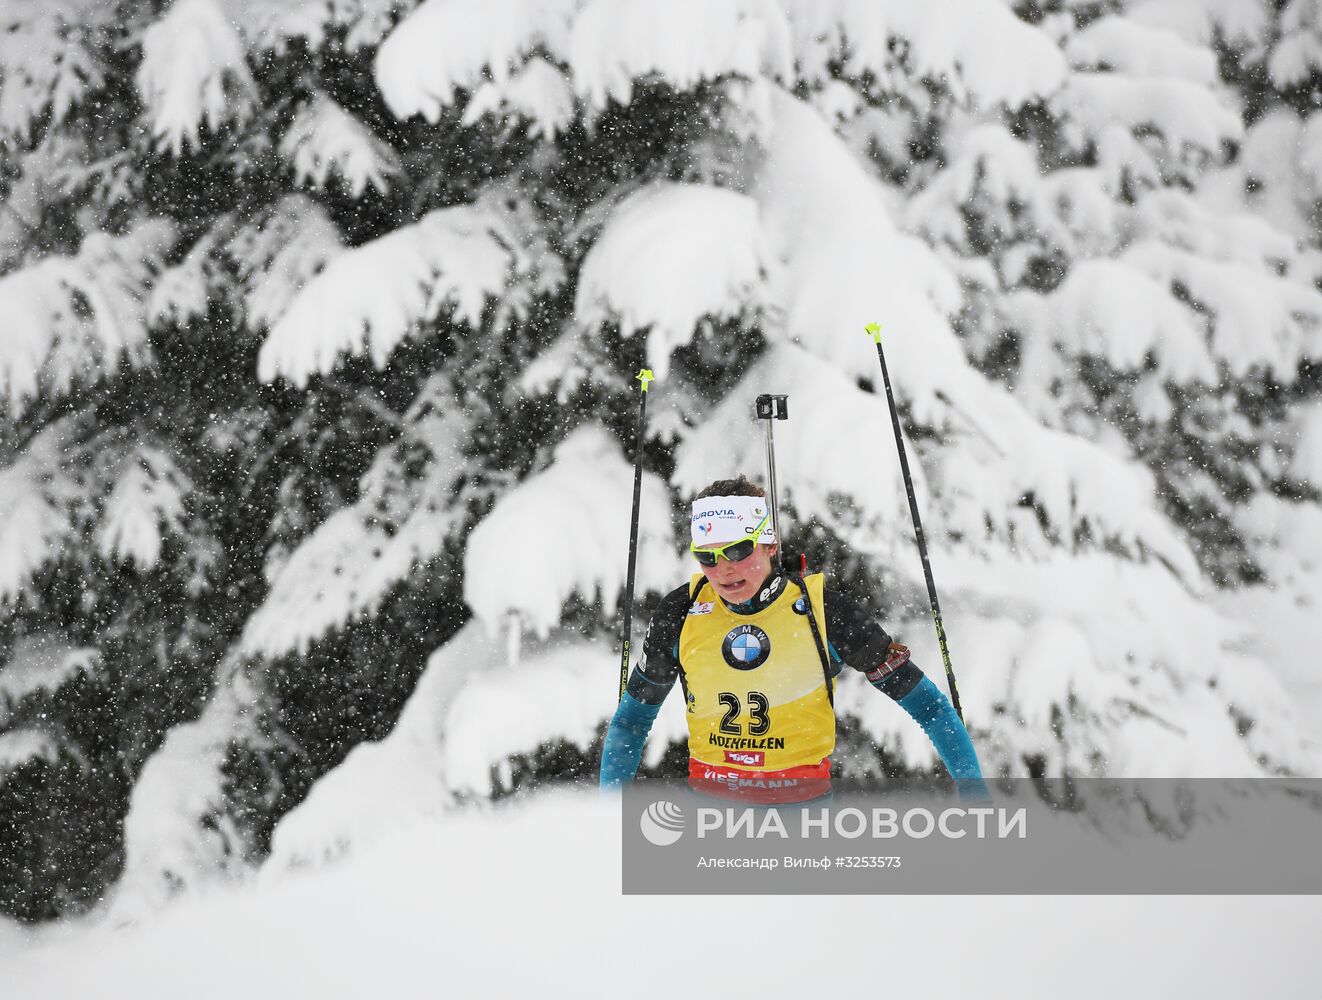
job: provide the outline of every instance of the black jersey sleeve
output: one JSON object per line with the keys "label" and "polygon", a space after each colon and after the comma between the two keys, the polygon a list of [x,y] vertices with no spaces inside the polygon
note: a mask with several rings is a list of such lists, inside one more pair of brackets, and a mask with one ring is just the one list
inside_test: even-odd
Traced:
{"label": "black jersey sleeve", "polygon": [[892,638],[867,609],[843,592],[828,586],[824,590],[825,614],[830,645],[844,662],[855,669],[866,671],[885,660]]}
{"label": "black jersey sleeve", "polygon": [[909,693],[923,678],[923,672],[905,656],[900,667],[889,666],[895,662],[891,648],[893,639],[866,608],[845,593],[826,586],[824,597],[829,642],[833,652],[849,666],[866,674],[875,673],[885,664],[881,679],[872,683],[896,701]]}
{"label": "black jersey sleeve", "polygon": [[642,656],[631,672],[627,685],[627,692],[635,699],[645,704],[660,705],[672,688],[679,673],[678,644],[689,606],[689,588],[685,584],[663,597],[651,618],[644,638]]}

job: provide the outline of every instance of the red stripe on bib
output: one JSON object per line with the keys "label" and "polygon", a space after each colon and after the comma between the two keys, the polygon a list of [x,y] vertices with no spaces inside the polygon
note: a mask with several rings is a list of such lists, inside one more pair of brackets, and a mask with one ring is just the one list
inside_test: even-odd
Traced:
{"label": "red stripe on bib", "polygon": [[782,770],[756,770],[709,764],[690,757],[689,772],[689,785],[694,791],[728,800],[759,804],[777,804],[802,802],[828,794],[831,788],[829,757],[816,764],[797,766]]}

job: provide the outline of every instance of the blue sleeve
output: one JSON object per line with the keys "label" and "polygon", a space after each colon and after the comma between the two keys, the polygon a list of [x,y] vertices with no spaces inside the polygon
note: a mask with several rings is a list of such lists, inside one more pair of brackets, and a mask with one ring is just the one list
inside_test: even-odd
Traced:
{"label": "blue sleeve", "polygon": [[910,692],[898,700],[898,704],[921,726],[937,750],[951,776],[955,780],[961,798],[991,798],[982,777],[979,763],[968,732],[945,695],[929,677],[925,676]]}
{"label": "blue sleeve", "polygon": [[621,699],[607,732],[603,745],[600,773],[600,788],[605,789],[618,788],[634,779],[639,766],[645,741],[660,709],[660,704],[653,705],[645,704],[626,692]]}

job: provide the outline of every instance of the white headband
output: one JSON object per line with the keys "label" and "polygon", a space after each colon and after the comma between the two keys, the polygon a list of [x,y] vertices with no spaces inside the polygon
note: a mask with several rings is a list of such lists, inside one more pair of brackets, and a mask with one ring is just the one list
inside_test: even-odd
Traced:
{"label": "white headband", "polygon": [[[727,497],[708,497],[697,500],[692,504],[691,535],[693,543],[701,547],[724,544],[756,536],[756,540],[764,544],[775,544],[775,537],[766,498],[753,496],[731,496]],[[765,520],[762,530],[757,534],[757,526]]]}

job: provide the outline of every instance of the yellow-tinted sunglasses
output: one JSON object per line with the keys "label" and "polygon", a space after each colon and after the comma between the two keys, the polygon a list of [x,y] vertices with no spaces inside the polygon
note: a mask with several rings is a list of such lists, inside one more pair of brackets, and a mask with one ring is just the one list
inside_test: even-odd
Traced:
{"label": "yellow-tinted sunglasses", "polygon": [[738,540],[716,547],[699,548],[692,541],[689,548],[701,566],[714,567],[722,557],[731,562],[739,562],[749,557],[756,547],[757,540],[770,517],[769,511],[751,532],[752,537]]}

